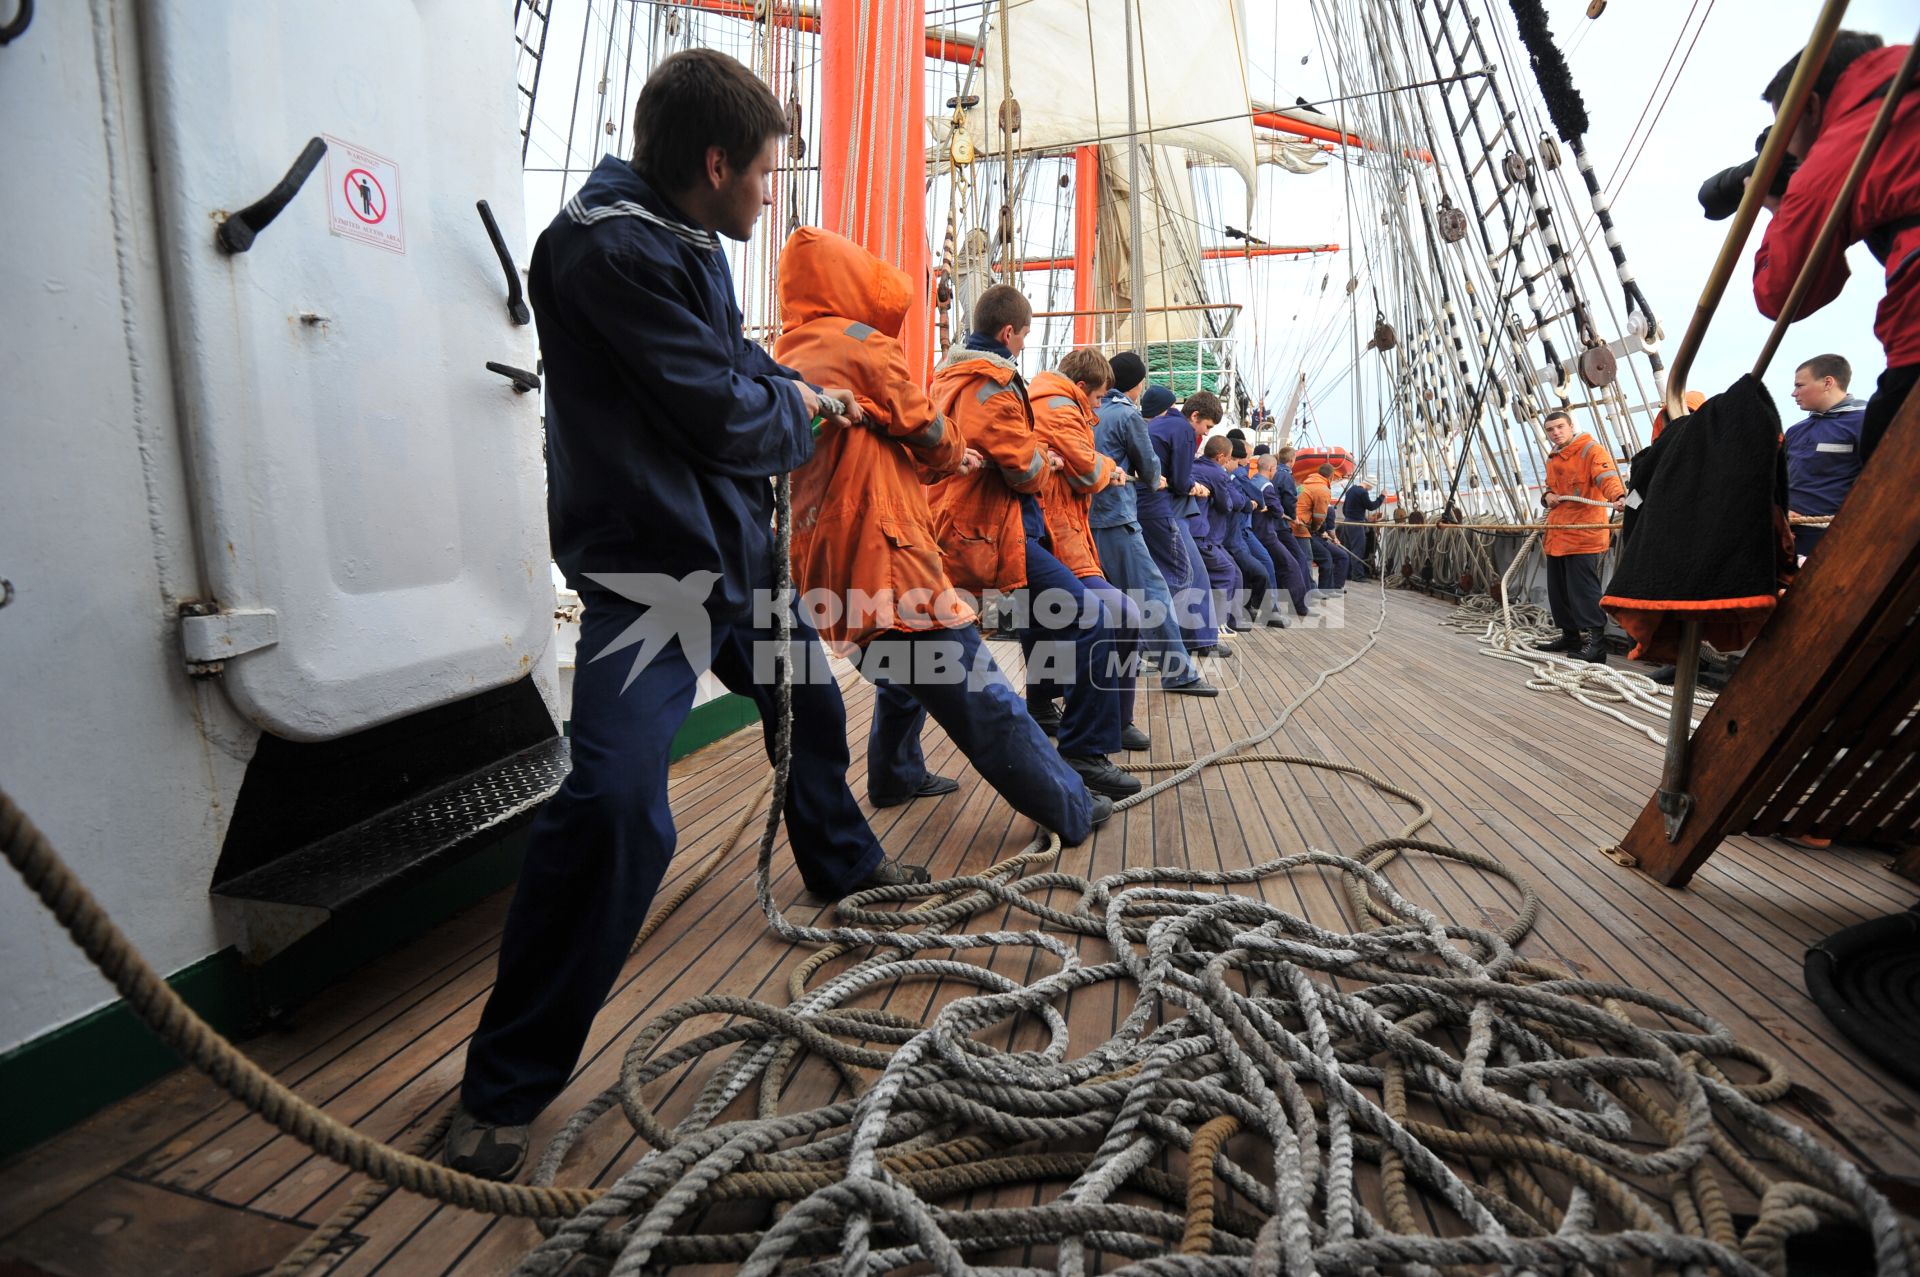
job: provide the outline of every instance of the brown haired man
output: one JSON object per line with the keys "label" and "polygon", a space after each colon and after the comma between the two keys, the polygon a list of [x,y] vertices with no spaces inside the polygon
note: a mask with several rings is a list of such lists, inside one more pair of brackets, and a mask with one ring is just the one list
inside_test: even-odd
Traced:
{"label": "brown haired man", "polygon": [[1562,633],[1560,639],[1543,645],[1540,650],[1564,652],[1591,663],[1606,664],[1605,616],[1600,607],[1602,592],[1600,569],[1612,535],[1605,528],[1566,526],[1607,522],[1611,510],[1624,509],[1627,494],[1611,455],[1588,434],[1578,432],[1568,411],[1556,409],[1547,414],[1542,424],[1550,447],[1542,503],[1547,509],[1547,529],[1543,536],[1551,617]]}
{"label": "brown haired man", "polygon": [[1027,387],[1015,364],[1031,325],[1032,309],[1023,295],[1008,285],[994,285],[976,300],[970,334],[947,353],[929,387],[935,405],[988,462],[979,472],[945,478],[931,491],[935,526],[950,578],[962,591],[1021,591],[1024,612],[1021,641],[1030,670],[1072,666],[1057,748],[1092,791],[1117,800],[1139,791],[1141,782],[1114,766],[1107,755],[1122,749],[1122,710],[1117,690],[1095,675],[1100,655],[1112,650],[1114,637],[1098,603],[1049,548],[1052,539],[1038,495],[1064,459],[1049,450],[1037,434]]}
{"label": "brown haired man", "polygon": [[[535,822],[501,944],[497,979],[468,1051],[461,1101],[448,1135],[447,1164],[483,1178],[510,1179],[526,1156],[531,1121],[564,1088],[598,1010],[622,967],[676,846],[667,788],[670,743],[691,709],[697,676],[709,667],[729,689],[755,698],[772,745],[775,691],[754,681],[756,649],[776,636],[753,606],[774,587],[772,478],[808,460],[821,394],[745,338],[720,235],[746,240],[765,204],[785,117],[776,99],[743,65],[710,50],[689,50],[663,61],[639,95],[634,162],[608,155],[537,241],[528,280],[546,367],[549,520],[554,558],[585,601],[571,716],[572,772]],[[795,858],[810,890],[834,898],[865,887],[927,879],[889,864],[848,788],[845,709],[835,683],[795,682],[792,776],[784,807]],[[793,636],[825,662],[810,627],[798,620]]]}

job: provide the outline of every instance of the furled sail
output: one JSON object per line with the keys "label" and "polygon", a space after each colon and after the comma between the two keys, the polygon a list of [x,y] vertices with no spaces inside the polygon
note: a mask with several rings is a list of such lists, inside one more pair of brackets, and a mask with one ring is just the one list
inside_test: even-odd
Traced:
{"label": "furled sail", "polygon": [[[1246,66],[1245,18],[1242,0],[1190,0],[1134,5],[1133,104],[1135,130],[1159,146],[1185,148],[1221,160],[1241,173],[1251,202],[1257,161]],[[1022,151],[1053,150],[1125,137],[1129,131],[1127,46],[1122,6],[1113,0],[1026,0],[1005,10],[1010,93],[1020,106],[1020,127],[1013,141]],[[992,155],[1005,144],[997,122],[1003,92],[1000,11],[992,13],[980,67],[979,104],[965,114],[975,150]],[[949,122],[930,119],[937,144],[944,145]],[[1208,50],[1208,57],[1191,56],[1191,50]]]}

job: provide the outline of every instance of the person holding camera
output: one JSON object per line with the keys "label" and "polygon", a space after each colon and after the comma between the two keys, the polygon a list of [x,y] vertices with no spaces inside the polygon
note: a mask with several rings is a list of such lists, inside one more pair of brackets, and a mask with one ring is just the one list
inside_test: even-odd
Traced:
{"label": "person holding camera", "polygon": [[[1848,277],[1844,248],[1863,241],[1884,267],[1886,292],[1876,314],[1875,333],[1884,347],[1887,367],[1866,407],[1861,427],[1861,458],[1869,457],[1920,375],[1920,94],[1910,84],[1842,220],[1838,242],[1816,277],[1795,318],[1817,311],[1840,293]],[[1877,35],[1843,30],[1837,35],[1787,147],[1795,166],[1781,193],[1769,193],[1764,204],[1774,213],[1755,256],[1754,294],[1759,311],[1769,318],[1777,318],[1878,112],[1907,55],[1908,46],[1885,47]],[[1798,55],[1776,73],[1762,97],[1778,112],[1799,61]]]}

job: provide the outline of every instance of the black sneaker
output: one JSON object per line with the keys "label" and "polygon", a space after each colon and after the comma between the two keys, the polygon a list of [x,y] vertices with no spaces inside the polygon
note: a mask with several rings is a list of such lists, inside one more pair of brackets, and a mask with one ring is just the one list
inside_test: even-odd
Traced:
{"label": "black sneaker", "polygon": [[1119,769],[1105,756],[1097,755],[1089,757],[1070,757],[1066,760],[1081,777],[1089,790],[1095,794],[1117,799],[1125,798],[1139,792],[1143,787],[1139,779]]}
{"label": "black sneaker", "polygon": [[887,808],[900,805],[915,798],[942,795],[955,792],[960,788],[957,780],[932,774],[928,774],[917,788],[905,796],[882,796],[870,794],[870,798],[875,808]]}
{"label": "black sneaker", "polygon": [[1218,689],[1201,678],[1197,677],[1187,682],[1174,685],[1162,684],[1162,692],[1207,697],[1216,697],[1220,694]]}
{"label": "black sneaker", "polygon": [[1057,736],[1061,726],[1062,716],[1060,709],[1054,702],[1049,701],[1042,707],[1037,709],[1029,702],[1029,714],[1047,736]]}
{"label": "black sneaker", "polygon": [[864,878],[847,889],[844,895],[850,895],[880,887],[900,885],[921,885],[930,881],[929,871],[923,867],[904,865],[897,862],[884,860]]}
{"label": "black sneaker", "polygon": [[530,1126],[495,1126],[481,1122],[460,1105],[452,1118],[446,1139],[444,1160],[449,1169],[490,1181],[507,1182],[512,1180],[525,1162],[530,1142]]}
{"label": "black sneaker", "polygon": [[1131,752],[1145,751],[1151,748],[1149,735],[1132,723],[1128,723],[1123,728],[1121,737],[1122,749]]}
{"label": "black sneaker", "polygon": [[[1112,815],[1115,809],[1111,799],[1099,793],[1090,793],[1090,821],[1089,838],[1092,831],[1104,825]],[[1072,847],[1082,845],[1086,840],[1069,841],[1062,836],[1063,847]]]}

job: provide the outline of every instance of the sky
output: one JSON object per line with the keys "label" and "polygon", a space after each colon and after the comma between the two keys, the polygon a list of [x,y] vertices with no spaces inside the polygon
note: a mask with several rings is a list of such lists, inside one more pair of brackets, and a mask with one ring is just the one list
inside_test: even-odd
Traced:
{"label": "sky", "polygon": [[[1772,117],[1758,95],[1775,70],[1801,47],[1820,5],[1814,0],[1614,0],[1597,20],[1586,17],[1587,0],[1544,0],[1551,27],[1590,114],[1589,152],[1609,189],[1627,162],[1632,165],[1613,202],[1614,219],[1636,277],[1665,329],[1663,349],[1671,364],[1730,223],[1705,221],[1694,194],[1707,175],[1751,156],[1754,136]],[[1242,372],[1256,396],[1264,388],[1277,409],[1304,362],[1312,385],[1334,388],[1312,404],[1312,434],[1320,441],[1352,446],[1376,422],[1382,385],[1377,357],[1362,357],[1359,420],[1343,377],[1351,359],[1345,321],[1332,323],[1348,269],[1341,258],[1267,259],[1233,280],[1216,275],[1246,307],[1239,326]],[[1840,353],[1854,364],[1853,390],[1864,398],[1884,365],[1871,323],[1882,292],[1879,267],[1862,246],[1847,254],[1854,277],[1837,301],[1793,326],[1765,378],[1786,424],[1800,417],[1788,394],[1795,364],[1818,353]],[[581,55],[579,25],[588,0],[562,0],[555,19],[527,183],[528,238],[549,220],[559,201],[560,179],[537,169],[563,151],[570,106],[580,113],[575,164],[585,168],[600,149],[626,140],[602,135],[592,101],[570,101],[577,65],[595,80]],[[1319,46],[1309,0],[1246,0],[1250,86],[1254,98],[1286,103],[1332,97],[1331,65]],[[1303,177],[1263,166],[1253,231],[1272,243],[1350,242],[1341,166]],[[1690,387],[1717,393],[1749,369],[1770,328],[1751,304],[1752,252],[1765,225],[1762,213],[1694,365]],[[1901,43],[1911,36],[1914,0],[1853,0],[1846,24]],[[623,10],[643,29],[666,11],[658,6],[602,3],[590,10],[616,50],[630,39]],[[978,22],[978,0],[928,0],[929,17],[971,30]],[[610,94],[600,119],[625,121],[631,97],[619,90],[619,61],[608,60]],[[1461,0],[1507,26],[1512,48],[1511,11],[1504,0]],[[1223,210],[1238,206],[1239,178],[1215,168]],[[1603,278],[1617,308],[1622,303],[1609,265]],[[1532,94],[1531,71],[1523,65],[1512,72]],[[1178,56],[1216,56],[1219,51],[1191,50]]]}
{"label": "sky", "polygon": [[[1611,184],[1650,96],[1659,119],[1646,138],[1613,205],[1615,221],[1635,275],[1666,332],[1663,348],[1671,364],[1731,222],[1706,222],[1695,197],[1698,186],[1711,173],[1752,156],[1754,135],[1772,119],[1759,94],[1778,67],[1800,50],[1820,6],[1812,0],[1615,0],[1596,21],[1586,16],[1587,0],[1545,0],[1549,21],[1591,118],[1588,146],[1603,185]],[[1880,266],[1858,245],[1847,254],[1853,277],[1839,299],[1792,326],[1765,377],[1786,425],[1801,417],[1788,395],[1796,363],[1817,354],[1840,353],[1853,364],[1853,391],[1865,398],[1884,365],[1872,318],[1882,294]],[[1254,95],[1283,102],[1332,96],[1307,0],[1248,5]],[[1752,306],[1752,254],[1768,216],[1762,212],[1694,364],[1690,387],[1716,393],[1750,370],[1771,326]],[[1270,227],[1289,242],[1348,239],[1338,165],[1311,176],[1275,175]],[[1283,342],[1303,289],[1318,285],[1318,266],[1286,265],[1267,268],[1274,281],[1262,288],[1268,342]],[[1911,38],[1917,9],[1911,0],[1853,0],[1845,24],[1902,44]],[[1352,415],[1344,392],[1315,408],[1328,442],[1350,442]],[[1497,18],[1512,26],[1507,4],[1490,0]],[[1672,63],[1679,73],[1661,71],[1679,41]],[[1531,83],[1531,69],[1521,66],[1515,74]],[[1466,0],[1482,12],[1489,0]]]}

